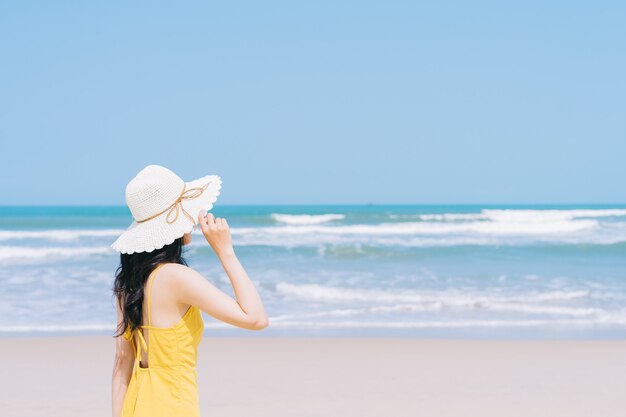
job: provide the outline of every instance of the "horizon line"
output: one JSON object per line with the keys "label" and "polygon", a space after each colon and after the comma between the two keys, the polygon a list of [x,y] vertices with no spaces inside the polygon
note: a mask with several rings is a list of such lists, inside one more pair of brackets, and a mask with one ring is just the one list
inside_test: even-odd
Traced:
{"label": "horizon line", "polygon": [[[275,206],[379,206],[547,206],[626,206],[626,202],[604,202],[600,203],[578,202],[560,202],[556,203],[552,202],[548,203],[542,202],[509,203],[487,202],[472,203],[454,202],[444,203],[436,202],[434,203],[233,203],[214,205],[214,207],[219,207],[246,206],[252,207]],[[19,208],[42,207],[58,208],[63,207],[127,207],[126,204],[1,204],[0,208]]]}

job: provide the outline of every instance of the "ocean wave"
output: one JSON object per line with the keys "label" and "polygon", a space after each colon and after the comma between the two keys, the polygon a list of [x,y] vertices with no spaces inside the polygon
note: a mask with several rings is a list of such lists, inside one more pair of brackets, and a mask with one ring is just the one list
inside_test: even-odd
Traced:
{"label": "ocean wave", "polygon": [[381,223],[377,224],[363,224],[336,226],[312,225],[273,227],[261,227],[239,228],[233,229],[234,234],[242,235],[258,233],[274,235],[295,235],[312,234],[377,236],[384,235],[444,235],[467,234],[503,236],[528,236],[562,234],[592,230],[599,224],[596,220],[571,221],[555,222],[543,224],[529,224],[513,223],[499,224],[486,222],[446,223],[424,222]]}
{"label": "ocean wave", "polygon": [[[552,327],[569,328],[594,328],[602,326],[607,327],[626,327],[626,315],[622,313],[618,314],[608,314],[600,318],[574,319],[461,319],[439,320],[349,320],[335,321],[305,320],[301,319],[291,320],[281,320],[271,317],[269,319],[270,325],[269,329],[278,328],[308,328],[323,329],[328,328],[357,329],[440,329],[503,328],[539,327],[548,328]],[[114,325],[108,324],[44,325],[0,325],[0,334],[73,333],[92,332],[113,334],[116,330]],[[220,321],[211,321],[204,324],[204,329],[215,329],[238,330],[236,326]]]}
{"label": "ocean wave", "polygon": [[559,210],[525,210],[515,209],[501,210],[485,209],[478,213],[457,213],[427,214],[417,215],[418,218],[424,221],[441,221],[445,222],[466,221],[490,221],[502,223],[549,223],[557,221],[564,221],[588,218],[621,217],[626,217],[626,209],[581,209]]}
{"label": "ocean wave", "polygon": [[[484,292],[470,293],[452,290],[438,291],[394,290],[335,287],[316,284],[293,284],[286,282],[278,282],[275,289],[279,294],[295,296],[307,300],[331,302],[366,302],[389,303],[417,303],[421,305],[433,305],[439,309],[456,307],[479,309],[517,310],[526,309],[526,312],[531,312],[531,303],[559,302],[584,299],[590,298],[591,294],[589,290],[580,290],[533,292],[512,295],[486,294]],[[536,312],[546,313],[550,312],[563,314],[572,311],[565,309],[557,309],[547,310],[545,306],[540,305]]]}
{"label": "ocean wave", "polygon": [[[258,245],[282,247],[314,246],[327,245],[368,247],[383,246],[416,247],[485,246],[508,245],[556,244],[574,245],[578,244],[611,245],[626,242],[626,219],[621,219],[626,213],[625,209],[605,209],[601,210],[484,210],[479,213],[418,214],[409,221],[392,221],[376,223],[344,224],[331,222],[346,218],[344,214],[333,213],[316,215],[272,213],[272,218],[279,224],[268,226],[230,227],[235,244],[245,246]],[[125,229],[53,229],[49,230],[0,230],[0,241],[28,239],[58,241],[75,241],[81,239],[96,239],[110,243]],[[201,236],[201,231],[197,229],[196,234]]]}
{"label": "ocean wave", "polygon": [[85,256],[109,254],[114,253],[110,247],[78,247],[74,248],[70,247],[31,247],[9,246],[0,246],[0,261],[33,260],[52,257],[64,257]]}
{"label": "ocean wave", "polygon": [[329,235],[353,235],[370,236],[393,235],[451,235],[466,234],[504,236],[523,236],[563,234],[592,230],[598,226],[598,222],[594,220],[580,220],[568,222],[555,222],[544,224],[529,224],[513,223],[499,224],[486,222],[446,223],[424,222],[381,223],[377,224],[363,224],[336,226],[322,226],[309,225],[298,226],[237,228],[232,231],[239,235],[255,234],[286,235],[322,234]]}
{"label": "ocean wave", "polygon": [[484,303],[449,303],[445,301],[427,302],[419,304],[380,305],[363,308],[350,308],[316,312],[312,313],[281,315],[273,318],[273,322],[293,319],[335,317],[360,316],[393,313],[405,314],[442,312],[449,310],[482,311],[520,313],[531,315],[540,315],[582,317],[600,316],[606,312],[600,309],[540,305],[501,303],[496,302]]}
{"label": "ocean wave", "polygon": [[564,237],[559,239],[555,238],[529,239],[512,239],[483,236],[469,237],[387,237],[383,236],[375,237],[344,236],[328,235],[256,235],[252,234],[235,238],[235,244],[241,246],[268,246],[289,248],[302,247],[316,247],[321,256],[333,248],[352,248],[354,254],[368,254],[368,248],[386,247],[423,248],[435,248],[463,246],[519,246],[541,244],[577,245],[581,244],[598,245],[612,245],[626,242],[626,235],[611,235]]}
{"label": "ocean wave", "polygon": [[336,220],[341,220],[345,218],[345,215],[341,214],[326,214],[314,215],[302,214],[298,215],[288,214],[282,214],[274,213],[270,215],[276,222],[292,225],[307,225],[327,223]]}
{"label": "ocean wave", "polygon": [[87,237],[117,237],[125,230],[119,229],[63,229],[52,229],[50,230],[0,230],[0,240],[38,239],[42,239],[64,241],[71,241]]}
{"label": "ocean wave", "polygon": [[[585,328],[601,326],[620,327],[626,326],[626,316],[621,316],[608,319],[556,319],[500,320],[496,319],[456,320],[390,321],[316,321],[298,320],[273,322],[270,318],[270,326],[274,328],[315,328],[320,329],[331,328],[356,329],[360,328],[371,329],[377,328],[382,329],[444,329],[467,328],[500,328],[537,327],[581,327]],[[219,323],[205,326],[216,328],[227,327]]]}
{"label": "ocean wave", "polygon": [[23,325],[0,325],[0,333],[50,333],[73,332],[101,332],[106,331],[115,332],[115,326],[110,324],[68,324],[64,325],[50,324],[51,325],[33,324],[31,325],[25,324]]}
{"label": "ocean wave", "polygon": [[403,222],[371,224],[361,224],[333,226],[329,225],[308,225],[273,227],[246,227],[230,229],[238,245],[263,245],[288,247],[299,246],[314,246],[322,244],[342,245],[429,247],[437,247],[471,245],[524,245],[541,243],[556,244],[589,244],[608,245],[626,242],[626,222],[601,223],[593,219],[582,219],[537,223],[475,221],[477,222]]}

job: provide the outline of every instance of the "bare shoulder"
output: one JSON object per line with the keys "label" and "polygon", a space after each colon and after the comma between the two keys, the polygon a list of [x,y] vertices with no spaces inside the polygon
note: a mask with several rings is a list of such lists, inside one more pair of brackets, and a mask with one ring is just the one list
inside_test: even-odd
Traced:
{"label": "bare shoulder", "polygon": [[161,268],[164,278],[166,279],[173,289],[181,285],[186,285],[191,284],[199,279],[203,279],[202,275],[192,268],[178,263],[167,263]]}
{"label": "bare shoulder", "polygon": [[167,276],[168,283],[167,287],[169,294],[175,298],[180,303],[197,306],[206,311],[211,303],[215,301],[216,294],[218,290],[212,283],[196,270],[190,267],[180,264],[173,263],[162,266],[163,273]]}

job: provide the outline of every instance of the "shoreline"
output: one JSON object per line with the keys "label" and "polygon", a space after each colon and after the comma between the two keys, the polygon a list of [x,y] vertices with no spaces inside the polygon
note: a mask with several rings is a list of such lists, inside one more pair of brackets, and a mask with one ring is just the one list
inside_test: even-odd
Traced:
{"label": "shoreline", "polygon": [[[334,339],[339,338],[425,340],[463,340],[504,341],[569,341],[601,340],[612,341],[626,340],[626,329],[620,327],[570,328],[566,329],[547,326],[543,328],[530,326],[513,328],[508,327],[492,328],[487,327],[467,328],[387,328],[365,327],[359,328],[305,327],[298,329],[291,327],[281,327],[270,321],[270,327],[258,333],[232,326],[224,326],[214,327],[209,324],[204,331],[204,337],[211,338],[289,338],[302,339],[311,338],[315,339],[322,338]],[[115,329],[111,328],[106,330],[99,328],[92,330],[78,329],[60,330],[54,326],[49,330],[37,330],[11,331],[4,329],[0,326],[0,341],[9,339],[28,339],[66,337],[113,337]]]}
{"label": "shoreline", "polygon": [[[319,416],[323,415],[396,416],[430,415],[442,417],[464,415],[485,417],[546,416],[556,417],[599,416],[607,417],[620,416],[625,408],[626,340],[495,340],[340,337],[327,338],[297,337],[262,337],[248,332],[248,337],[213,337],[205,333],[198,356],[198,370],[202,415],[226,417],[261,416]],[[108,336],[50,336],[50,337],[0,338],[1,384],[4,388],[0,400],[0,408],[7,417],[110,416],[110,382],[114,353],[114,339]]]}

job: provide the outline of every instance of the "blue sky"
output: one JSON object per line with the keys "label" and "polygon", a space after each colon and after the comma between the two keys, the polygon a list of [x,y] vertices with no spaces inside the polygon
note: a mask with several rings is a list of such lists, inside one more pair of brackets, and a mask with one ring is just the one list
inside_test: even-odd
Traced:
{"label": "blue sky", "polygon": [[211,173],[223,178],[222,204],[326,203],[626,203],[626,3],[601,1],[455,2],[380,1],[248,2],[51,2],[0,2],[0,193],[0,204],[124,204],[124,186],[141,168],[154,162],[168,167],[187,180]]}

